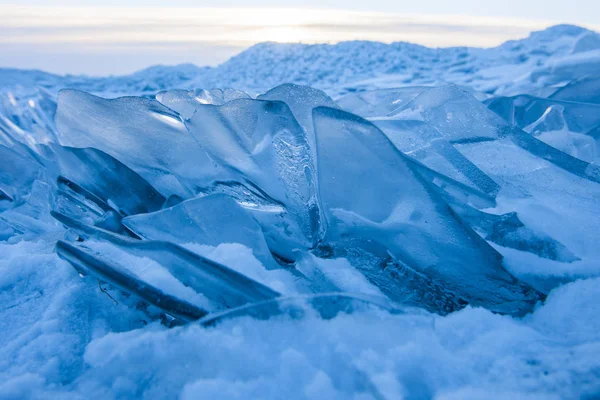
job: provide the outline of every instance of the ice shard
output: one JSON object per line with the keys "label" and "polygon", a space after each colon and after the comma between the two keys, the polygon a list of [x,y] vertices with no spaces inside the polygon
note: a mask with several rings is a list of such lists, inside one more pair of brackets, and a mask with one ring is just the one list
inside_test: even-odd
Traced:
{"label": "ice shard", "polygon": [[217,181],[212,186],[201,189],[201,195],[223,194],[233,198],[241,206],[252,215],[261,226],[270,251],[281,261],[285,263],[293,263],[297,249],[305,249],[311,246],[299,224],[291,218],[283,204],[271,197],[261,189],[250,182],[241,183],[234,181]]}
{"label": "ice shard", "polygon": [[426,315],[426,313],[407,307],[403,307],[385,298],[355,293],[324,293],[309,295],[302,295],[287,297],[281,297],[274,299],[250,304],[233,309],[209,314],[198,322],[205,326],[212,326],[229,319],[243,317],[250,317],[263,320],[277,316],[284,315],[294,318],[299,318],[312,312],[324,319],[330,319],[341,313],[350,313],[372,307],[394,314],[412,313]]}
{"label": "ice shard", "polygon": [[596,127],[600,128],[600,120],[597,121],[597,125],[591,128],[586,129],[584,133],[571,130],[573,125],[568,123],[566,117],[566,111],[563,105],[551,105],[545,111],[540,118],[531,124],[523,128],[524,131],[529,133],[546,143],[572,156],[587,162],[592,163],[600,161],[600,139],[593,133]]}
{"label": "ice shard", "polygon": [[382,89],[354,93],[349,93],[337,99],[337,103],[345,110],[364,118],[381,117],[386,116],[411,101],[422,92],[428,88],[424,86],[414,86],[409,87]]}
{"label": "ice shard", "polygon": [[109,100],[101,98],[77,90],[62,90],[59,94],[56,122],[60,143],[66,146],[82,148],[95,148],[113,157],[142,176],[165,197],[175,194],[183,198],[189,198],[196,194],[199,188],[209,185],[217,178],[224,178],[222,169],[213,162],[190,135],[178,114],[156,101],[135,97],[126,97]]}
{"label": "ice shard", "polygon": [[127,264],[117,261],[114,252],[102,253],[83,246],[76,242],[72,243],[62,240],[57,242],[56,249],[59,256],[70,263],[81,275],[91,275],[104,282],[108,283],[125,292],[134,294],[148,303],[171,315],[184,321],[196,320],[207,314],[207,310],[202,305],[196,304],[184,298],[180,292],[158,282],[154,284],[149,283],[131,269]]}
{"label": "ice shard", "polygon": [[[548,99],[536,97],[528,95],[520,95],[507,98],[503,97],[492,99],[486,102],[488,108],[496,113],[509,123],[523,129],[533,124],[550,111],[559,112],[560,117],[569,131],[580,133],[585,133],[600,124],[600,104],[580,103],[555,99]],[[554,131],[559,127],[553,126],[548,127]]]}
{"label": "ice shard", "polygon": [[241,91],[233,89],[213,89],[209,90],[203,89],[191,90],[193,91],[179,90],[172,90],[161,92],[156,95],[156,99],[162,104],[177,112],[184,119],[190,119],[198,105],[205,104],[221,105],[233,100],[239,99],[250,98],[249,95]]}
{"label": "ice shard", "polygon": [[[279,224],[286,231],[285,225],[297,226],[302,235],[292,240],[303,242],[304,248],[311,248],[318,239],[320,228],[320,217],[315,195],[315,173],[306,133],[298,123],[286,103],[278,102],[243,99],[232,101],[220,106],[203,105],[198,108],[192,118],[185,123],[192,135],[211,157],[226,168],[235,180],[247,188],[256,188],[255,192],[262,192],[265,198],[272,199],[283,207],[285,211]],[[255,214],[256,217],[266,231],[273,220],[265,221]]]}
{"label": "ice shard", "polygon": [[455,202],[450,199],[449,203],[454,211],[459,215],[461,219],[478,232],[487,240],[502,246],[532,253],[547,259],[568,263],[581,260],[561,243],[542,233],[536,232],[528,227],[522,222],[517,213],[513,212],[499,215],[487,213],[476,209],[464,203]]}
{"label": "ice shard", "polygon": [[[467,93],[454,86],[445,86],[431,89],[424,92],[396,113],[392,118],[401,119],[405,118],[414,119],[420,119],[440,132],[445,140],[453,144],[455,148],[472,162],[485,172],[485,168],[468,157],[459,147],[477,147],[480,143],[484,148],[491,142],[495,142],[495,147],[518,147],[526,151],[535,157],[553,164],[575,175],[596,182],[600,182],[600,168],[594,165],[571,156],[545,143],[516,127],[510,125],[480,102]],[[514,157],[520,158],[513,160],[524,168],[528,166],[534,167],[528,157],[520,157],[519,152],[515,148]],[[494,159],[488,159],[487,163],[494,163]]]}
{"label": "ice shard", "polygon": [[223,194],[216,194],[203,197],[191,199],[178,204],[173,207],[150,213],[130,216],[123,219],[123,224],[139,236],[146,239],[167,241],[179,244],[197,243],[198,244],[216,246],[222,243],[240,243],[252,249],[254,255],[268,269],[274,269],[279,267],[270,252],[260,226],[252,216],[231,197]]}
{"label": "ice shard", "polygon": [[382,130],[399,150],[422,163],[431,169],[462,183],[492,198],[496,196],[501,187],[497,183],[451,145],[437,129],[422,121],[414,120],[406,120],[391,118],[387,119],[382,118],[371,121]]}
{"label": "ice shard", "polygon": [[28,145],[32,145],[36,143],[47,143],[56,141],[56,131],[54,123],[54,117],[56,109],[56,102],[55,97],[45,89],[37,86],[36,88],[27,90],[12,90],[0,93],[0,144],[11,145],[16,142]]}
{"label": "ice shard", "polygon": [[495,196],[487,194],[466,184],[453,179],[448,176],[434,170],[428,167],[417,160],[407,157],[406,159],[414,170],[419,173],[422,178],[441,189],[445,195],[453,202],[461,204],[469,204],[479,208],[485,208],[494,207],[497,205]]}
{"label": "ice shard", "polygon": [[571,82],[558,90],[549,97],[552,99],[557,100],[577,102],[600,104],[600,74],[595,74],[582,77]]}
{"label": "ice shard", "polygon": [[[0,202],[7,202],[8,203],[13,201],[12,198],[1,190],[0,191]],[[0,207],[1,210],[4,207]],[[1,203],[3,204],[5,203]]]}
{"label": "ice shard", "polygon": [[[280,296],[277,292],[229,268],[169,242],[131,239],[108,231],[80,223],[65,216],[54,213],[54,217],[77,233],[76,239],[68,242],[70,247],[76,247],[91,260],[88,265],[92,264],[96,258],[100,258],[102,262],[111,266],[111,254],[119,254],[128,257],[132,256],[141,259],[131,264],[129,268],[138,267],[144,272],[144,260],[150,260],[163,268],[170,275],[186,287],[203,296],[219,307],[224,308],[236,307],[247,303],[265,300]],[[120,258],[127,269],[127,259]],[[66,247],[62,245],[56,248],[61,256],[61,248]],[[72,261],[72,257],[67,260]]]}
{"label": "ice shard", "polygon": [[515,97],[493,99],[488,102],[488,107],[513,125],[533,135],[539,140],[572,156],[590,163],[600,161],[600,139],[595,132],[600,128],[600,105],[534,97],[525,95],[520,95]]}
{"label": "ice shard", "polygon": [[529,252],[548,259],[564,262],[571,262],[580,260],[569,249],[559,242],[542,232],[537,232],[524,224],[515,212],[498,215],[480,211],[480,209],[496,207],[496,199],[484,195],[480,192],[469,187],[444,175],[430,169],[418,162],[407,158],[411,166],[424,179],[442,189],[440,193],[446,202],[461,219],[487,240],[503,246]]}
{"label": "ice shard", "polygon": [[[59,176],[56,181],[56,188],[52,205],[52,211],[61,214],[85,224],[92,225],[104,225],[104,228],[116,232],[125,233],[120,221],[122,217],[114,211],[111,207],[94,195],[76,184]],[[104,224],[111,216],[114,220],[114,225],[109,227]]]}
{"label": "ice shard", "polygon": [[274,88],[256,98],[260,100],[275,101],[280,101],[286,103],[299,124],[307,131],[307,139],[313,155],[313,161],[316,159],[314,133],[314,125],[312,117],[312,110],[319,106],[335,108],[340,108],[327,94],[320,90],[305,86],[290,84],[284,84]]}
{"label": "ice shard", "polygon": [[442,136],[452,143],[475,142],[497,139],[502,133],[503,125],[500,119],[472,96],[466,92],[453,85],[436,87],[425,90],[409,103],[395,111],[390,117],[394,117],[398,119],[409,116],[413,119],[419,119],[434,127]]}
{"label": "ice shard", "polygon": [[0,213],[0,225],[4,227],[4,239],[8,238],[15,235],[26,235],[25,238],[30,239],[45,233],[62,230],[59,224],[52,218],[50,213],[51,195],[51,189],[47,183],[37,180],[35,180],[31,185],[29,192],[25,198],[15,204],[11,208]]}
{"label": "ice shard", "polygon": [[122,163],[109,155],[99,150],[91,148],[78,148],[50,145],[49,148],[53,162],[57,165],[58,172],[62,180],[71,182],[92,195],[95,202],[100,202],[104,208],[113,210],[122,216],[152,212],[160,209],[166,200],[163,196],[148,183],[145,179]]}
{"label": "ice shard", "polygon": [[11,147],[0,145],[0,191],[4,192],[4,197],[13,201],[18,201],[28,194],[34,181],[38,179],[42,180],[45,175],[44,167],[31,157],[18,150],[23,147],[18,145]]}
{"label": "ice shard", "polygon": [[537,120],[522,128],[527,132],[535,136],[539,136],[545,132],[558,131],[568,129],[564,113],[565,111],[564,107],[557,105],[550,105]]}
{"label": "ice shard", "polygon": [[[495,311],[521,315],[530,310],[540,296],[535,290],[517,280],[503,268],[500,255],[474,232],[460,221],[432,186],[410,167],[404,156],[377,127],[357,116],[329,108],[315,108],[314,115],[319,168],[320,200],[327,222],[326,241],[336,246],[357,245],[367,251],[383,256],[388,252],[398,261],[428,277],[459,297],[474,305],[480,305]],[[358,183],[351,186],[348,182]]]}

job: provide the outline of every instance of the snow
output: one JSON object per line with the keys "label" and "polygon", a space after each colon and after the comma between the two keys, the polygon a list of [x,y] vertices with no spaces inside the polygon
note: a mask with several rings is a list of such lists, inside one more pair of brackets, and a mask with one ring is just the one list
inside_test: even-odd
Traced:
{"label": "snow", "polygon": [[555,289],[543,305],[523,320],[497,315],[480,308],[468,308],[445,317],[424,314],[389,315],[385,313],[356,313],[325,321],[311,316],[298,321],[283,317],[268,321],[259,321],[248,318],[227,321],[208,330],[195,324],[169,329],[155,323],[143,325],[141,312],[115,303],[100,292],[97,285],[87,285],[69,265],[54,256],[50,241],[0,244],[2,298],[1,373],[0,398],[166,398],[371,398],[367,386],[355,382],[356,370],[364,371],[382,396],[393,398],[435,397],[440,398],[593,398],[600,388],[598,378],[600,339],[599,279],[580,280]]}
{"label": "snow", "polygon": [[[302,44],[262,43],[256,45],[218,66],[201,68],[188,64],[172,66],[155,66],[127,76],[96,78],[81,76],[60,76],[37,71],[23,71],[12,69],[0,69],[0,87],[13,87],[18,83],[26,87],[41,86],[52,91],[68,87],[113,97],[132,94],[151,95],[164,90],[178,89],[193,90],[200,88],[234,88],[253,94],[263,93],[280,84],[291,83],[316,87],[335,97],[347,93],[374,89],[424,85],[428,86],[450,83],[467,86],[477,91],[505,95],[528,93],[580,77],[584,68],[589,73],[597,73],[600,60],[597,44],[598,33],[571,25],[561,25],[532,33],[530,37],[506,43],[495,48],[484,49],[463,47],[449,48],[431,48],[404,42],[387,44],[362,41],[345,42],[333,45],[325,44],[306,45]],[[573,62],[583,67],[577,71],[572,71]]]}
{"label": "snow", "polygon": [[408,43],[347,42],[334,45],[259,44],[217,67],[155,66],[128,76],[99,78],[51,75],[40,71],[0,70],[0,399],[247,398],[326,399],[531,399],[596,398],[600,396],[600,168],[600,123],[598,99],[599,34],[563,24],[492,49],[460,48],[432,49]]}
{"label": "snow", "polygon": [[224,242],[216,246],[200,245],[196,243],[190,243],[184,244],[184,247],[215,261],[226,265],[250,278],[271,288],[280,293],[287,294],[297,293],[306,290],[296,279],[290,272],[281,269],[271,270],[267,270],[263,264],[254,256],[251,249],[239,243],[228,243]]}

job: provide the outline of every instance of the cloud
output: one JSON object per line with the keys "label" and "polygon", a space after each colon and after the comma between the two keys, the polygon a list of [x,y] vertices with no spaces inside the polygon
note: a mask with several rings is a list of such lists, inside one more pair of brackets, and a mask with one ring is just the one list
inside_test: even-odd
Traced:
{"label": "cloud", "polygon": [[[495,46],[507,40],[526,36],[530,31],[542,29],[553,24],[552,21],[537,21],[508,18],[475,17],[444,15],[411,15],[343,10],[272,8],[197,8],[107,7],[101,8],[69,7],[17,6],[0,6],[3,23],[0,29],[0,49],[5,55],[5,65],[50,69],[42,62],[34,63],[37,55],[53,55],[52,70],[58,72],[120,73],[146,66],[137,65],[134,58],[139,55],[140,62],[162,57],[163,63],[186,62],[213,64],[221,62],[240,49],[264,41],[316,43],[331,43],[349,40],[367,40],[388,42],[407,41],[435,47],[457,46],[461,45],[485,47]],[[120,59],[115,59],[112,64],[86,70],[90,65],[76,62],[78,54],[102,56],[119,53]],[[69,54],[69,63],[60,67],[59,54]],[[128,47],[128,53],[119,51]],[[123,57],[134,57],[124,61]]]}

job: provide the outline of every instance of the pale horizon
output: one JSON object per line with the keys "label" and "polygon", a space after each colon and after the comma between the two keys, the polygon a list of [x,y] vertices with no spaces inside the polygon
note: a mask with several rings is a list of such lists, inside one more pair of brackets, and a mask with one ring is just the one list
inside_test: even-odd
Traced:
{"label": "pale horizon", "polygon": [[[0,39],[0,67],[36,69],[59,74],[82,74],[94,76],[127,74],[155,65],[173,65],[187,63],[203,66],[215,66],[255,44],[268,41],[284,43],[335,43],[351,40],[367,40],[387,43],[404,41],[431,47],[467,46],[472,47],[494,47],[506,41],[527,37],[529,33],[559,24],[572,24],[599,31],[600,23],[561,19],[532,19],[525,12],[523,17],[508,17],[499,12],[494,16],[458,14],[436,13],[423,13],[413,7],[407,12],[386,12],[376,5],[380,3],[375,1],[372,11],[355,9],[317,8],[313,2],[307,2],[312,8],[292,7],[242,6],[218,7],[190,7],[180,1],[178,7],[140,6],[115,6],[109,3],[102,7],[95,1],[79,2],[85,6],[74,6],[67,3],[51,7],[39,1],[29,1],[22,5],[3,4],[0,0],[0,14],[3,18],[2,35]],[[552,17],[552,13],[540,14]]]}

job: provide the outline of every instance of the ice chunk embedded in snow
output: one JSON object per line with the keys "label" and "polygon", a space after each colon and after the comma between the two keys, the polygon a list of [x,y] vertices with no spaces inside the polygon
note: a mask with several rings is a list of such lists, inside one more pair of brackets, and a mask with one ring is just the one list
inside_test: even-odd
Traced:
{"label": "ice chunk embedded in snow", "polygon": [[364,118],[379,117],[387,116],[395,110],[403,106],[412,100],[428,87],[423,86],[408,87],[372,90],[363,92],[349,93],[337,99],[337,103],[345,110],[360,116]]}
{"label": "ice chunk embedded in snow", "polygon": [[277,292],[231,269],[172,243],[159,241],[142,241],[125,237],[94,227],[83,224],[61,215],[54,214],[56,218],[74,230],[78,239],[69,241],[70,246],[79,248],[87,254],[94,254],[103,259],[107,258],[110,264],[110,252],[123,252],[136,257],[148,258],[159,264],[171,275],[185,286],[192,289],[196,293],[201,294],[220,307],[236,307],[247,303],[269,299],[278,296]]}
{"label": "ice chunk embedded in snow", "polygon": [[56,141],[56,135],[54,123],[54,116],[56,109],[56,97],[41,87],[36,87],[29,90],[18,90],[0,91],[0,144],[11,145],[15,143],[22,143],[26,145],[32,145],[36,143],[46,143]]}
{"label": "ice chunk embedded in snow", "polygon": [[51,144],[50,148],[53,153],[53,160],[57,165],[61,177],[84,189],[92,195],[95,201],[101,201],[108,208],[112,209],[122,216],[151,212],[160,209],[166,199],[149,184],[145,179],[122,163],[109,155],[99,150],[91,148],[81,148],[65,147]]}
{"label": "ice chunk embedded in snow", "polygon": [[485,237],[485,239],[493,242],[502,246],[532,253],[540,257],[563,262],[572,262],[581,260],[559,242],[544,234],[536,232],[525,225],[519,218],[516,212],[499,215],[487,213],[476,209],[466,204],[461,204],[450,200],[449,203],[457,214],[468,224]]}
{"label": "ice chunk embedded in snow", "polygon": [[509,98],[500,98],[492,100],[488,103],[488,107],[510,123],[537,137],[541,141],[566,153],[587,162],[597,162],[600,158],[600,138],[596,133],[600,127],[600,105],[539,98],[531,96],[522,95]]}
{"label": "ice chunk embedded in snow", "polygon": [[422,121],[412,120],[400,120],[393,118],[382,118],[371,121],[380,128],[399,150],[424,164],[431,169],[469,186],[485,195],[493,197],[498,193],[500,186],[490,177],[454,148],[451,143],[447,141],[437,129]]}
{"label": "ice chunk embedded in snow", "polygon": [[274,88],[256,98],[260,100],[277,101],[281,101],[287,104],[297,121],[307,131],[307,139],[313,155],[313,162],[316,158],[314,132],[314,125],[312,117],[312,110],[317,107],[321,106],[335,108],[339,106],[326,94],[322,91],[308,86],[303,86],[291,84],[284,84]]}
{"label": "ice chunk embedded in snow", "polygon": [[[322,318],[327,319],[333,318],[340,313],[351,313],[357,310],[365,310],[371,307],[386,311],[392,314],[404,314],[409,310],[414,313],[419,314],[418,310],[403,308],[383,297],[354,293],[327,293],[323,294],[305,295],[287,297],[281,297],[271,300],[251,304],[223,312],[210,314],[198,321],[205,326],[212,326],[230,318],[249,317],[257,319],[267,319],[281,315],[286,315],[293,318],[300,318],[312,311]],[[422,315],[427,315],[423,311]]]}
{"label": "ice chunk embedded in snow", "polygon": [[143,300],[167,313],[184,321],[196,320],[207,314],[206,308],[202,300],[194,299],[199,296],[174,279],[163,267],[150,260],[133,256],[113,248],[107,248],[101,244],[96,248],[83,245],[77,242],[69,242],[60,240],[57,244],[56,250],[59,256],[73,265],[76,270],[81,274],[93,276],[100,280],[110,284],[123,291],[134,294]]}
{"label": "ice chunk embedded in snow", "polygon": [[198,89],[193,91],[179,90],[172,90],[161,92],[156,95],[156,99],[162,104],[166,106],[180,114],[182,118],[189,119],[195,111],[198,105],[203,104],[209,104],[220,105],[236,99],[247,98],[251,97],[242,91],[231,89]]}
{"label": "ice chunk embedded in snow", "polygon": [[381,245],[380,254],[386,250],[397,260],[429,277],[468,302],[498,311],[518,314],[529,311],[538,298],[538,292],[518,281],[503,268],[500,255],[474,232],[459,220],[433,187],[411,168],[405,158],[379,129],[370,123],[354,115],[328,108],[317,108],[314,112],[319,167],[320,199],[327,222],[326,241],[341,244],[349,237],[362,240],[364,249],[371,251]]}
{"label": "ice chunk embedded in snow", "polygon": [[[600,104],[600,74],[594,74],[580,78],[573,81],[558,90],[550,96],[551,99],[578,102]],[[595,38],[599,38],[597,34]]]}
{"label": "ice chunk embedded in snow", "polygon": [[[522,148],[537,158],[545,160],[573,174],[595,182],[600,182],[600,168],[571,156],[541,141],[518,128],[510,125],[480,102],[470,95],[454,86],[446,86],[430,89],[425,91],[395,114],[394,118],[403,119],[403,115],[408,115],[418,114],[423,121],[432,126],[440,132],[442,137],[454,145],[470,145],[476,147],[480,142],[484,147],[487,142],[500,140],[503,146],[512,146]],[[526,167],[526,159],[514,160]],[[478,168],[485,169],[480,165],[476,164]],[[487,162],[495,162],[492,158]]]}
{"label": "ice chunk embedded in snow", "polygon": [[255,186],[284,207],[287,224],[296,224],[300,229],[304,237],[295,239],[304,241],[306,247],[311,247],[319,239],[320,219],[315,195],[315,174],[307,134],[298,123],[287,105],[281,102],[263,101],[249,99],[233,100],[221,106],[205,105],[199,107],[191,119],[186,121],[186,125],[192,135],[210,156],[235,176],[235,180],[248,186]]}
{"label": "ice chunk embedded in snow", "polygon": [[47,232],[59,231],[63,228],[50,215],[51,189],[47,183],[37,180],[35,180],[32,184],[29,192],[23,201],[16,203],[14,207],[0,213],[0,221],[5,232],[3,236],[5,239],[14,235],[24,235],[23,239],[31,239]]}
{"label": "ice chunk embedded in snow", "polygon": [[191,199],[178,204],[173,207],[151,213],[135,215],[123,219],[123,224],[139,236],[147,239],[167,241],[179,244],[197,243],[198,244],[216,246],[223,243],[239,243],[251,248],[255,256],[268,269],[273,269],[278,267],[269,250],[260,226],[252,216],[246,211],[231,197],[220,194],[216,194],[203,197]]}
{"label": "ice chunk embedded in snow", "polygon": [[165,197],[175,194],[185,198],[192,196],[202,187],[209,184],[217,177],[223,178],[222,169],[212,161],[198,144],[194,141],[177,113],[155,101],[136,97],[126,97],[108,100],[75,90],[63,90],[59,93],[56,123],[61,144],[72,147],[94,147],[112,156],[142,176]]}
{"label": "ice chunk embedded in snow", "polygon": [[43,166],[39,164],[36,160],[9,147],[0,144],[0,191],[4,192],[4,197],[8,198],[14,201],[18,201],[29,193],[31,186],[36,179],[41,179],[45,174]]}

